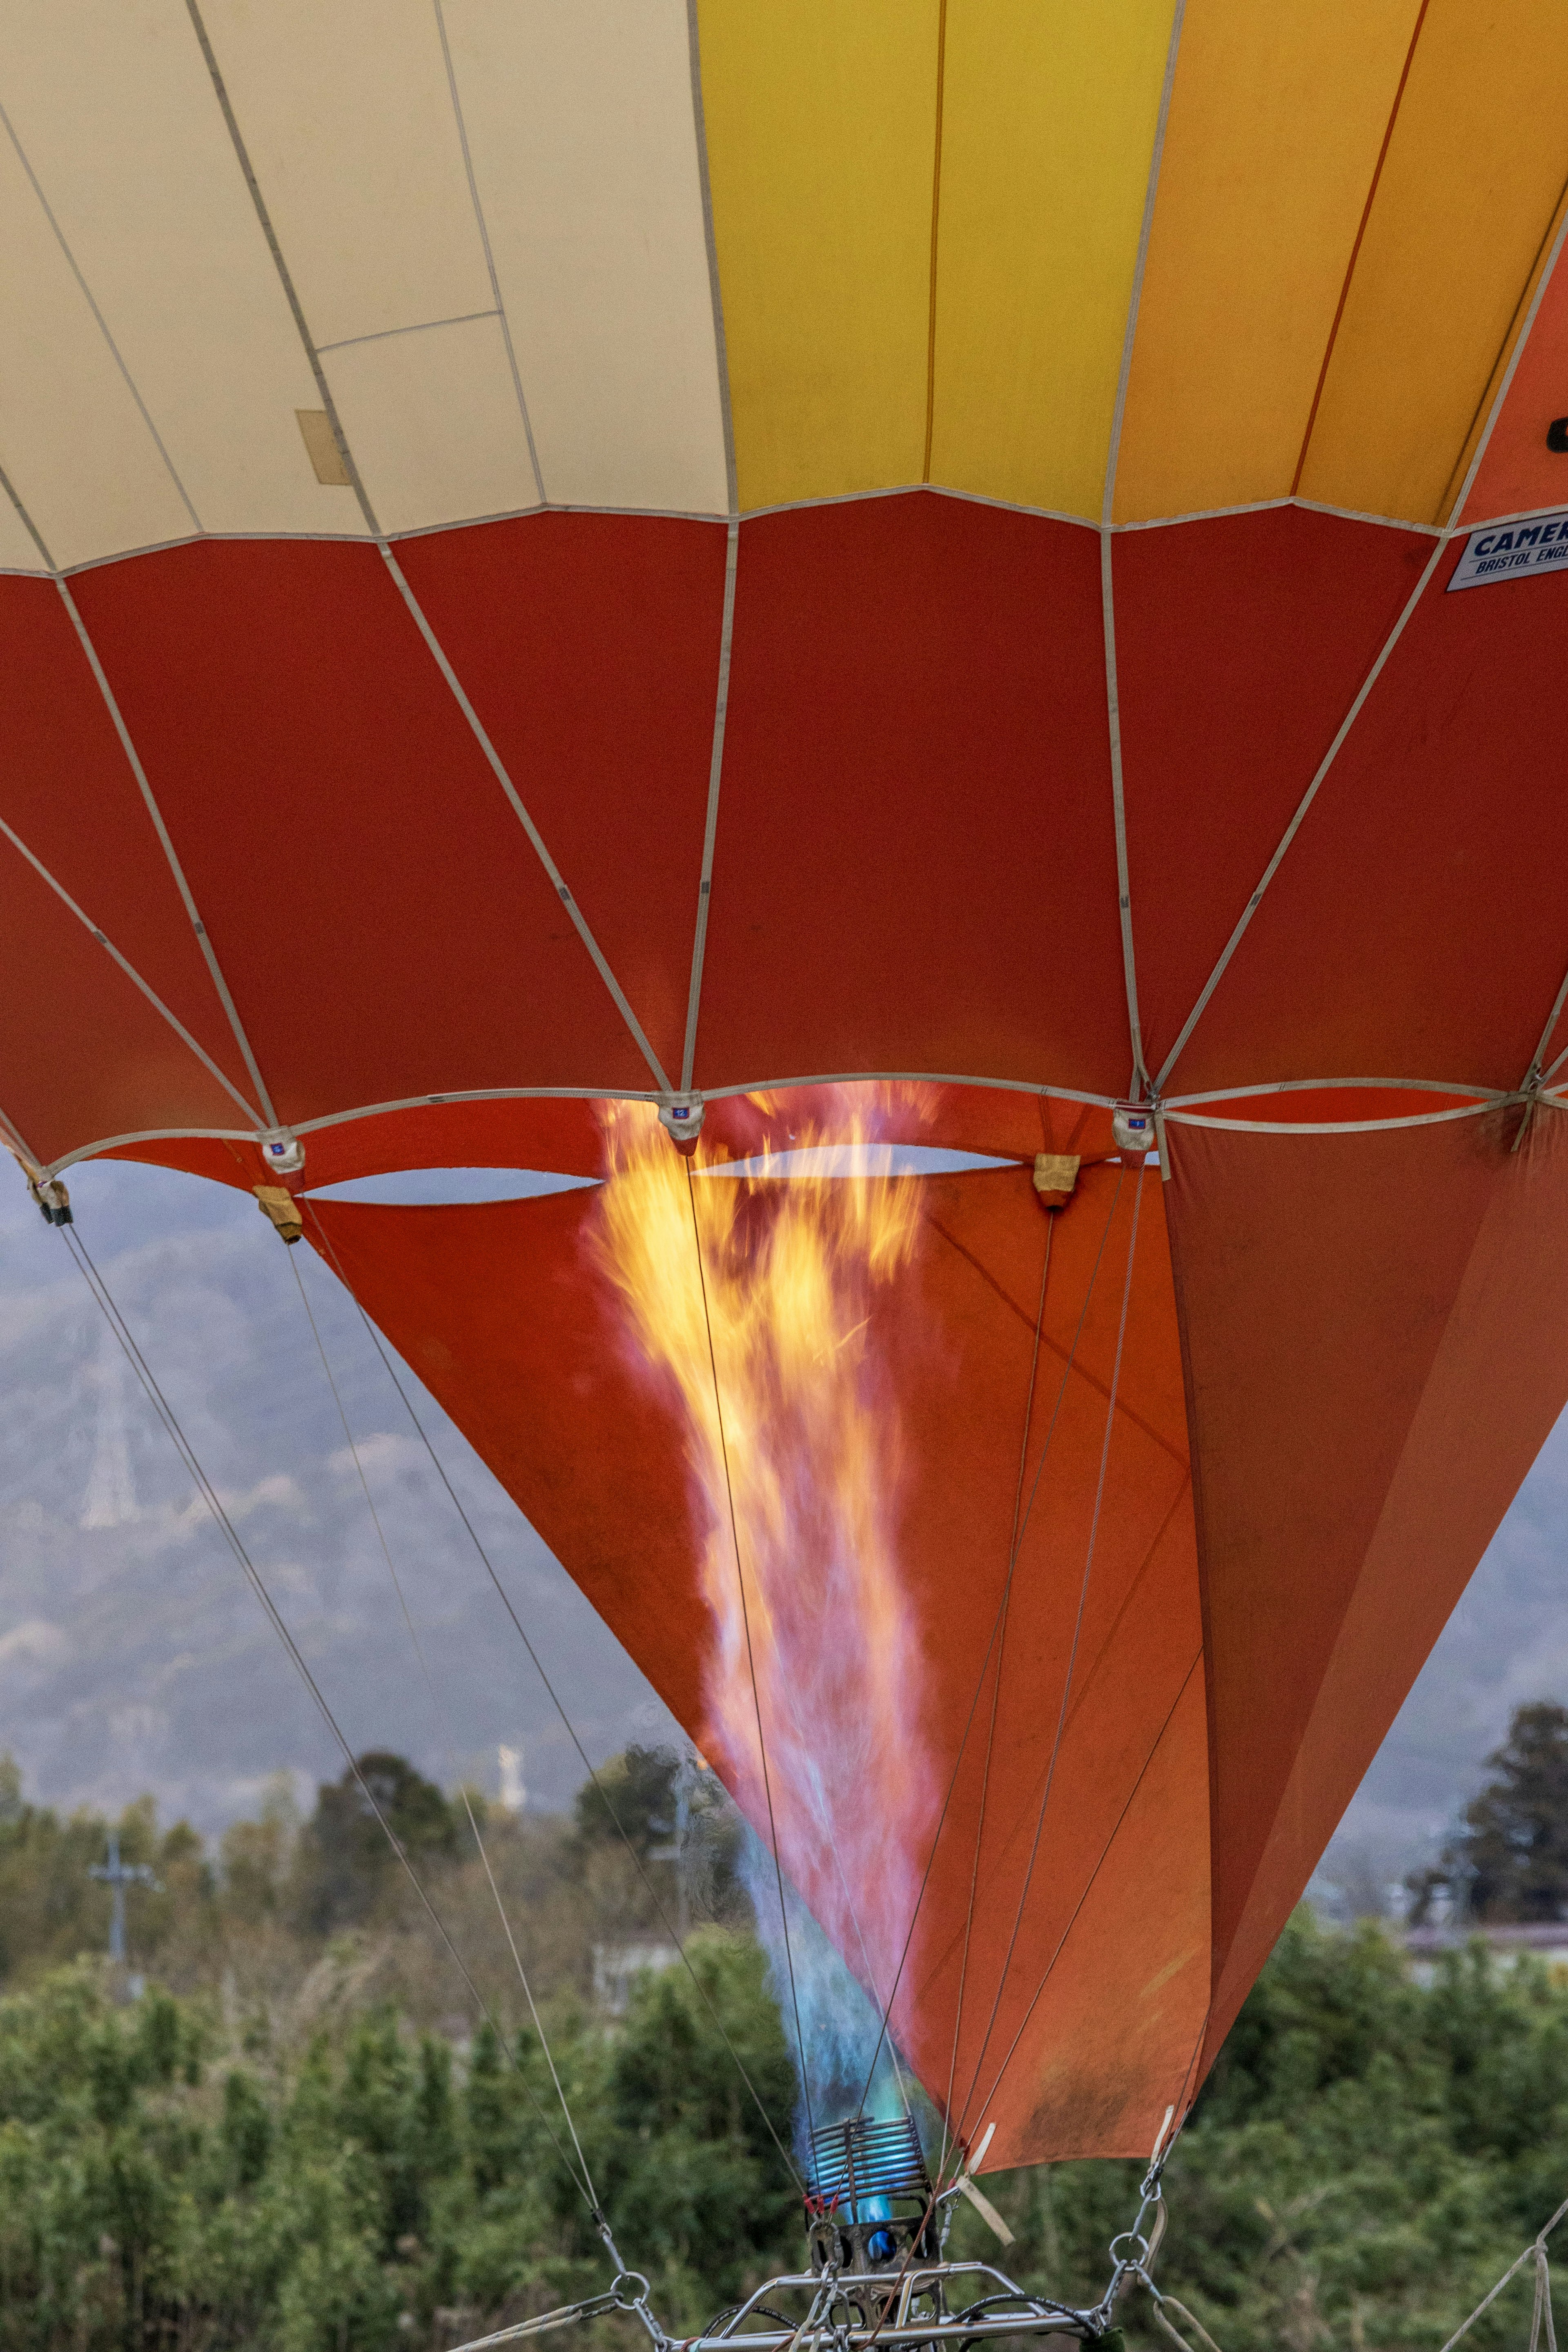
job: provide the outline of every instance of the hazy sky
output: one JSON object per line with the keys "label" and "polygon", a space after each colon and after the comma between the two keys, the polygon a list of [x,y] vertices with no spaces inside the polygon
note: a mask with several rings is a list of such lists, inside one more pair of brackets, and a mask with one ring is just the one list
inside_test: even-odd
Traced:
{"label": "hazy sky", "polygon": [[[365,1335],[356,1311],[307,1246],[287,1253],[246,1195],[166,1171],[106,1162],[71,1171],[79,1224],[354,1746],[392,1745],[445,1780],[452,1766],[494,1790],[499,1743],[521,1749],[531,1801],[561,1806],[583,1778],[575,1754]],[[28,1794],[56,1804],[118,1807],[144,1789],[209,1830],[252,1808],[269,1772],[289,1767],[307,1782],[338,1774],[342,1761],[114,1345],[59,1235],[46,1227],[6,1165],[0,1184],[0,1741],[23,1765]],[[1341,1843],[1369,1847],[1390,1870],[1405,1868],[1447,1824],[1520,1700],[1568,1693],[1568,1423],[1547,1445],[1352,1806]],[[425,1422],[595,1761],[637,1737],[656,1739],[672,1728],[652,1691],[458,1433],[420,1391]],[[296,1270],[307,1285],[427,1656],[436,1698],[423,1682],[298,1294]]]}

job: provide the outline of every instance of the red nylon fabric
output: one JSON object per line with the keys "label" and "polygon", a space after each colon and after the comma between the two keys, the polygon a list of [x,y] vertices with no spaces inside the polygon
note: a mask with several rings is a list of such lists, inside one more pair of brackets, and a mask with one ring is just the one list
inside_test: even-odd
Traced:
{"label": "red nylon fabric", "polygon": [[[399,550],[415,593],[572,897],[563,901],[379,552],[360,544],[206,541],[92,568],[72,589],[279,1118],[303,1131],[309,1183],[454,1164],[601,1172],[597,1098],[679,1083],[709,815],[715,846],[695,1047],[706,1151],[733,1160],[821,1122],[826,1077],[905,1074],[944,1083],[886,1107],[884,1133],[1003,1157],[1006,1170],[927,1181],[922,1246],[878,1327],[910,1436],[902,1550],[934,1679],[921,1722],[957,1777],[895,2015],[929,2087],[1000,2120],[990,2159],[1146,2151],[1166,2104],[1189,2095],[1561,1403],[1562,1114],[1468,1107],[1521,1087],[1563,981],[1568,917],[1554,759],[1563,579],[1444,593],[1456,543],[1391,653],[1170,1076],[1169,1184],[1145,1177],[1121,1381],[1078,1652],[1070,1641],[1099,1479],[1131,1185],[1112,1165],[1110,1103],[1131,1084],[1097,535],[1064,522],[918,492],[748,519],[741,526],[720,798],[709,803],[727,542],[723,525],[555,513],[426,536]],[[1150,1066],[1169,1051],[1396,620],[1433,543],[1425,534],[1289,508],[1119,534],[1112,561],[1131,929]],[[247,1098],[254,1084],[94,673],[53,583],[0,581],[0,817],[79,905],[79,916],[3,835],[4,1119],[37,1162],[109,1147],[247,1187],[262,1175],[250,1120],[150,995]],[[585,1243],[595,1194],[482,1209],[320,1211],[350,1277],[696,1735],[705,1728],[703,1616],[679,1433],[635,1372]],[[1037,1150],[1081,1153],[1079,1191],[1058,1220],[1041,1365],[1060,1364],[1110,1194],[1123,1188],[1014,1591],[983,1836],[975,1748],[963,1738],[1005,1578],[1046,1220],[1026,1173]],[[572,918],[576,908],[647,1036],[651,1067]],[[796,1828],[790,1861],[809,1890],[814,1856]]]}
{"label": "red nylon fabric", "polygon": [[[1208,1990],[1208,1869],[1200,1616],[1180,1360],[1160,1181],[1109,1164],[1087,1170],[1071,1207],[1057,1216],[1028,1443],[1023,1431],[1048,1221],[1024,1168],[923,1181],[921,1240],[912,1275],[876,1312],[876,1354],[895,1365],[906,1474],[900,1494],[899,1559],[918,1616],[926,1684],[909,1722],[949,1801],[940,1836],[910,1855],[912,1883],[931,1868],[892,2013],[915,2067],[968,2137],[996,2121],[989,2162],[1146,2145],[1194,2073]],[[685,1471],[683,1423],[639,1372],[594,1250],[595,1193],[468,1209],[377,1210],[321,1203],[310,1232],[394,1342],[465,1429],[727,1781],[743,1784],[746,1767],[707,1704],[713,1632],[693,1565],[704,1517]],[[810,1811],[782,1787],[773,1795],[784,1864],[808,1900],[826,1895],[834,1864]],[[1022,1454],[1028,1508],[1011,1585],[1007,1568]]]}

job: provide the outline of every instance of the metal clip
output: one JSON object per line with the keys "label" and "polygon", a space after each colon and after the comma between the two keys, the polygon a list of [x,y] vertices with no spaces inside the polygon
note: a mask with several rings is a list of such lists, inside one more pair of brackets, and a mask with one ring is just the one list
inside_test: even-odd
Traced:
{"label": "metal clip", "polygon": [[28,1191],[47,1223],[56,1227],[68,1226],[74,1222],[67,1188],[62,1181],[40,1176],[28,1179]]}

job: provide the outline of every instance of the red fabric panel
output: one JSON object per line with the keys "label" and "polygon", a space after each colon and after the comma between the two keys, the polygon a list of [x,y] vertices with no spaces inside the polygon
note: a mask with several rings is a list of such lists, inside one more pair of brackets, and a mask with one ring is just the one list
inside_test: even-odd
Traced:
{"label": "red fabric panel", "polygon": [[1568,913],[1560,769],[1551,751],[1559,728],[1561,650],[1568,620],[1568,581],[1554,577],[1445,594],[1458,544],[1394,652],[1184,1055],[1173,1081],[1182,1092],[1288,1076],[1428,1076],[1457,1086],[1515,1087],[1524,1076],[1563,974]]}
{"label": "red fabric panel", "polygon": [[[1089,1561],[1138,1178],[1100,1167],[1051,1226],[1024,1168],[925,1181],[926,1232],[912,1275],[877,1311],[878,1358],[894,1370],[908,1469],[900,1540],[931,1680],[919,1718],[944,1787],[963,1758],[895,2015],[922,2078],[940,2098],[947,2087],[994,1675],[987,1654],[1006,1573],[1047,1233],[1053,1256],[1026,1463],[1030,1478],[1046,1458],[1013,1589],[963,2012],[957,2105],[999,2123],[990,2163],[1068,2152],[1145,2153],[1165,2107],[1189,2075],[1207,1995],[1206,1758],[1201,1709],[1185,1703],[1201,1638],[1173,1300],[1158,1177],[1146,1173],[1105,1498]],[[639,1374],[587,1244],[596,1197],[578,1194],[480,1209],[374,1210],[321,1205],[320,1229],[365,1305],[457,1420],[728,1780],[741,1779],[704,1707],[702,1671],[713,1629],[698,1591],[680,1423]],[[778,1790],[785,1864],[806,1892],[826,1864],[814,1824]],[[1077,2036],[1079,2083],[1097,2097],[1063,2105],[1064,2024]],[[1121,1949],[1114,1967],[1088,1925],[1110,1905]],[[1020,1923],[994,2032],[982,2047],[1017,1917]],[[1026,1891],[1026,1861],[1049,1780],[1039,1854]],[[980,2097],[963,2096],[978,2063]]]}
{"label": "red fabric panel", "polygon": [[375,550],[347,544],[206,541],[87,572],[75,584],[80,604],[142,756],[260,1064],[284,1121],[418,1094],[519,1082],[641,1087],[649,1074]]}
{"label": "red fabric panel", "polygon": [[[1113,554],[1125,802],[1141,1018],[1150,1071],[1160,1068],[1431,551],[1428,536],[1285,507],[1118,535]],[[1302,1062],[1288,1045],[1277,1068],[1211,1071],[1195,1058],[1209,1016],[1171,1081],[1177,1090],[1275,1076],[1382,1075],[1385,1066]],[[1447,1075],[1393,1063],[1389,1075]]]}
{"label": "red fabric panel", "polygon": [[668,1072],[679,1082],[706,815],[722,616],[727,531],[723,524],[646,517],[542,514],[463,530],[430,534],[402,544],[398,555],[419,600]]}
{"label": "red fabric panel", "polygon": [[1568,1209],[1568,1142],[1556,1114],[1542,1113],[1522,1151],[1510,1153],[1520,1114],[1510,1110],[1422,1129],[1345,1137],[1289,1138],[1173,1129],[1172,1221],[1188,1360],[1209,1675],[1216,2002],[1209,2049],[1216,2045],[1515,1490],[1568,1395],[1560,1337],[1568,1293],[1561,1236]]}
{"label": "red fabric panel", "polygon": [[228,1128],[242,1117],[231,1098],[84,928],[12,847],[0,836],[0,884],[5,915],[0,925],[0,1001],[12,1012],[0,1089],[0,1109],[27,1150],[46,1165],[82,1143],[135,1132],[155,1117],[174,1127]]}
{"label": "red fabric panel", "polygon": [[[0,575],[0,815],[247,1097],[252,1087],[133,775],[62,599],[53,583]],[[78,1145],[116,1131],[114,1117],[84,1080],[100,1056],[123,1108],[123,1070],[116,1079],[112,1067],[134,1049],[112,1026],[119,985],[107,983],[100,996],[88,990],[73,1040],[80,1110],[68,1141]],[[178,1063],[159,1056],[154,1065],[143,1062],[134,1126],[174,1125],[179,1120],[151,1084],[153,1067],[174,1074]],[[174,1077],[176,1096],[208,1081]],[[81,969],[96,970],[100,950]]]}
{"label": "red fabric panel", "polygon": [[868,1071],[994,1076],[1118,1094],[1127,1087],[1130,1057],[1121,983],[1096,538],[1086,530],[942,497],[911,494],[764,516],[742,525],[722,787],[698,1056],[701,1085]]}

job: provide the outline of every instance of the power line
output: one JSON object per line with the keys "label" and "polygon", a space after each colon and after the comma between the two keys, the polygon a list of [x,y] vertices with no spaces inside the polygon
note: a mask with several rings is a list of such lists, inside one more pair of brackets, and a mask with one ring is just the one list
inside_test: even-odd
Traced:
{"label": "power line", "polygon": [[796,2187],[804,2191],[805,2183],[689,1957],[665,1908],[643,1860],[617,1812],[459,1495],[457,1490],[414,1403],[398,1375],[390,1351],[347,1276],[333,1242],[308,1195],[301,1201],[320,1250],[353,1303],[391,1382],[575,1751],[610,1822],[629,1854],[642,1884],[765,2127]]}
{"label": "power line", "polygon": [[595,2218],[598,2208],[590,2189],[573,2165],[419,1878],[407,1853],[379,1805],[331,1710],[175,1414],[121,1314],[76,1226],[58,1228],[92,1296],[106,1317],[140,1383],[337,1745],[363,1797],[479,2011],[515,2070],[560,2159]]}
{"label": "power line", "polygon": [[565,2093],[478,1822],[467,1786],[459,1779],[448,1720],[436,1687],[384,1529],[317,1320],[310,1303],[297,1261],[291,1252],[289,1261],[393,1587],[447,1749],[449,1772],[459,1794],[573,2144],[595,2208],[598,2208],[598,2197]]}

